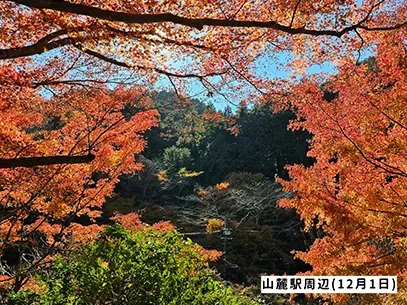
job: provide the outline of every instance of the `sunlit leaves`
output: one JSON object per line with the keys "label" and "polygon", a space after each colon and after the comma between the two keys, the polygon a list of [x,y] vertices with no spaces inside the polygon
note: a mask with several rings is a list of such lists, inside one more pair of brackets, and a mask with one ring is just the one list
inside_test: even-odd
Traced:
{"label": "sunlit leaves", "polygon": [[[111,195],[120,174],[131,173],[142,168],[141,164],[135,161],[134,155],[139,153],[144,149],[145,141],[143,137],[144,132],[157,124],[157,112],[153,110],[141,110],[148,107],[149,101],[137,88],[129,89],[119,88],[114,91],[100,88],[92,90],[79,89],[67,91],[61,95],[48,99],[39,95],[30,98],[30,89],[23,90],[18,97],[3,102],[3,110],[0,117],[5,127],[0,130],[1,146],[1,154],[3,158],[70,155],[82,155],[92,152],[96,157],[95,161],[85,164],[70,165],[66,164],[28,168],[0,169],[0,205],[3,212],[0,219],[0,227],[1,253],[6,253],[12,244],[19,243],[42,248],[36,255],[42,261],[60,247],[65,248],[70,244],[78,242],[87,242],[93,239],[102,228],[95,224],[84,226],[74,222],[80,216],[87,217],[92,224],[101,214],[101,207],[106,197]],[[138,106],[140,110],[124,115],[126,105]],[[36,261],[26,261],[21,265],[14,266],[22,271]]]}
{"label": "sunlit leaves", "polygon": [[218,219],[212,218],[214,219],[209,219],[206,227],[206,231],[210,233],[215,232],[213,231],[221,230],[224,225],[224,221]]}
{"label": "sunlit leaves", "polygon": [[10,299],[20,300],[20,304],[30,304],[34,299],[41,304],[52,304],[69,300],[75,303],[84,305],[108,303],[115,304],[173,304],[181,305],[192,304],[199,305],[225,302],[232,305],[257,304],[247,297],[232,293],[231,288],[225,289],[222,283],[214,279],[216,275],[207,267],[208,261],[219,258],[220,253],[216,251],[206,251],[188,239],[184,239],[181,234],[173,230],[162,230],[158,225],[142,230],[126,230],[118,225],[114,225],[105,229],[95,241],[76,251],[68,258],[58,257],[50,269],[49,273],[40,277],[36,284],[43,289],[35,290],[37,294],[29,296],[29,292],[25,291],[10,294]]}
{"label": "sunlit leaves", "polygon": [[[292,97],[293,104],[299,115],[298,121],[292,123],[292,128],[305,128],[313,134],[309,155],[315,158],[317,162],[312,167],[290,166],[291,182],[283,182],[287,190],[294,191],[294,198],[280,200],[281,206],[296,208],[304,220],[308,229],[316,225],[325,232],[321,239],[317,239],[307,253],[301,253],[297,256],[311,264],[315,274],[362,275],[403,275],[406,268],[404,239],[407,234],[405,224],[407,212],[406,203],[407,161],[406,96],[406,47],[400,36],[395,34],[384,38],[378,46],[376,59],[356,67],[352,62],[344,62],[338,75],[331,78],[324,86],[324,90],[331,92],[332,99],[324,100],[324,93],[319,85],[311,79],[305,80],[295,88],[295,93]],[[388,304],[385,298],[377,298],[378,304]],[[403,298],[404,292],[399,297]]]}

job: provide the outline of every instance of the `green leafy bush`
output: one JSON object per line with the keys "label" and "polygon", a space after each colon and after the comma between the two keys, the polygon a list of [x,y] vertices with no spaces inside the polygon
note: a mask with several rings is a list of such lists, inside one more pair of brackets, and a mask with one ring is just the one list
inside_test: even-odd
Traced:
{"label": "green leafy bush", "polygon": [[258,303],[233,291],[230,287],[225,289],[222,283],[214,278],[214,274],[207,266],[209,256],[203,248],[189,240],[185,240],[181,234],[175,231],[167,232],[153,228],[137,231],[128,231],[117,225],[107,227],[94,243],[86,246],[70,257],[57,259],[48,275],[41,279],[41,285],[45,286],[44,293],[38,295],[35,301],[31,294],[13,296],[14,304],[60,304],[91,305],[108,304],[133,305],[144,304],[165,305],[224,304],[249,305]]}

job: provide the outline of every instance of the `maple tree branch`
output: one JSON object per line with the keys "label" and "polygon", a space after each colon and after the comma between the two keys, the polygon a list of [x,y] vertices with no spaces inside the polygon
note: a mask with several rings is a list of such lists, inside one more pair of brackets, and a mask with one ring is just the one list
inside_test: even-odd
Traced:
{"label": "maple tree branch", "polygon": [[135,82],[134,81],[130,81],[126,82],[117,80],[112,80],[108,79],[104,80],[82,79],[73,79],[71,80],[67,79],[64,79],[60,80],[46,80],[38,82],[33,82],[33,87],[36,88],[42,86],[51,86],[63,84],[68,85],[83,85],[83,83],[107,84],[120,84],[127,83],[131,84]]}
{"label": "maple tree branch", "polygon": [[83,52],[87,54],[95,57],[112,64],[123,67],[132,69],[133,68],[145,70],[151,70],[156,72],[170,77],[185,78],[196,78],[201,79],[205,77],[219,76],[220,75],[226,73],[226,71],[222,72],[217,72],[200,75],[191,73],[185,74],[178,74],[167,71],[154,67],[149,68],[147,67],[135,65],[134,66],[117,60],[106,56],[90,49],[82,48],[80,44],[75,44],[74,47]]}
{"label": "maple tree branch", "polygon": [[72,164],[89,163],[95,159],[95,155],[91,154],[76,156],[58,156],[36,157],[21,158],[7,159],[0,159],[0,168],[28,167],[40,166],[42,165],[65,164]]}
{"label": "maple tree branch", "polygon": [[377,160],[380,164],[377,163],[367,156],[355,141],[350,138],[340,124],[337,119],[333,118],[321,105],[317,105],[332,121],[336,123],[336,124],[340,130],[341,134],[349,141],[366,161],[374,166],[383,170],[388,173],[400,176],[407,177],[407,173],[402,170],[399,168],[385,163],[381,161]]}
{"label": "maple tree branch", "polygon": [[[18,289],[21,288],[22,283],[27,280],[30,275],[30,272],[43,263],[57,248],[57,244],[63,236],[64,232],[74,220],[74,217],[76,217],[80,211],[84,209],[106,186],[109,182],[113,180],[113,177],[117,176],[117,172],[119,167],[118,165],[115,170],[115,175],[112,175],[93,197],[88,200],[86,204],[80,207],[79,203],[85,192],[84,188],[80,197],[77,201],[76,209],[61,226],[59,233],[55,234],[53,243],[46,248],[46,252],[42,254],[40,258],[34,263],[26,269],[21,271],[17,274],[8,279],[4,280],[0,280],[0,282],[9,281],[7,280],[13,279],[15,280],[14,289]],[[53,175],[47,182],[48,184],[63,167],[59,167]],[[89,176],[88,180],[91,179]]]}
{"label": "maple tree branch", "polygon": [[[137,38],[144,41],[162,44],[171,44],[179,46],[188,47],[196,49],[202,49],[210,51],[214,50],[214,48],[203,45],[194,44],[189,41],[179,41],[166,37],[159,33],[154,30],[151,30],[143,32],[138,32],[126,31],[116,28],[106,23],[105,27],[112,32],[120,34],[124,36],[128,36]],[[146,37],[149,35],[153,36],[152,38]],[[155,36],[160,39],[152,39]]]}
{"label": "maple tree branch", "polygon": [[174,82],[173,81],[170,76],[167,75],[167,77],[169,80],[169,81],[174,89],[174,91],[178,98],[182,98],[181,97]]}
{"label": "maple tree branch", "polygon": [[396,175],[400,176],[407,177],[407,173],[402,170],[399,168],[388,164],[382,161],[374,159],[378,162],[381,164],[379,164],[375,162],[365,154],[361,148],[355,143],[355,141],[350,138],[345,132],[341,126],[339,126],[339,123],[337,123],[343,135],[356,149],[366,161],[374,166],[383,170],[386,172]]}
{"label": "maple tree branch", "polygon": [[234,72],[235,72],[245,80],[257,91],[258,91],[263,97],[265,93],[260,89],[247,77],[241,72],[236,69],[229,60],[225,59],[224,59],[226,62],[231,68]]}
{"label": "maple tree branch", "polygon": [[[112,175],[108,179],[105,183],[86,203],[81,206],[79,202],[83,199],[84,189],[80,197],[77,201],[76,199],[75,207],[75,211],[71,214],[68,217],[63,223],[58,233],[54,235],[54,239],[53,243],[46,248],[47,250],[37,261],[27,268],[23,270],[18,274],[12,277],[15,279],[15,286],[21,286],[21,282],[29,276],[31,271],[44,262],[57,248],[57,243],[61,241],[64,236],[64,231],[74,222],[74,218],[78,215],[79,212],[89,206],[89,205],[106,186],[118,175],[120,166],[116,166]],[[126,155],[131,154],[133,150],[131,148]],[[0,280],[1,282],[5,280]]]}
{"label": "maple tree branch", "polygon": [[[42,264],[51,255],[57,250],[58,243],[64,237],[65,231],[74,222],[74,218],[78,216],[78,213],[89,205],[97,196],[118,174],[120,166],[116,166],[115,170],[102,187],[84,204],[80,207],[80,202],[83,198],[84,190],[83,191],[80,198],[76,202],[75,211],[71,214],[68,217],[63,223],[60,228],[58,233],[54,235],[54,239],[52,243],[46,249],[45,253],[42,254],[41,257],[30,266],[23,270],[18,274],[12,277],[10,277],[15,279],[14,289],[18,288],[17,291],[21,287],[21,283],[25,280],[27,280],[30,275],[30,272]],[[0,282],[10,280],[9,278],[5,280],[0,280]]]}
{"label": "maple tree branch", "polygon": [[[76,27],[74,28],[64,29],[56,31],[46,35],[35,43],[31,45],[0,50],[0,60],[4,59],[8,59],[31,56],[44,53],[53,49],[59,48],[64,46],[77,44],[86,40],[87,39],[76,37],[65,37],[58,40],[54,40],[55,38],[72,33],[77,33],[85,31],[86,29],[90,29],[93,27]],[[106,37],[114,37],[114,34],[107,34]],[[97,38],[103,38],[101,35]],[[112,31],[112,28],[108,28],[108,29]]]}
{"label": "maple tree branch", "polygon": [[402,217],[407,217],[407,214],[396,212],[383,210],[371,209],[366,209],[369,211],[373,212],[389,214]]}
{"label": "maple tree branch", "polygon": [[401,28],[407,26],[407,21],[401,23],[399,23],[393,26],[389,27],[369,27],[361,25],[360,25],[356,28],[364,29],[362,30],[369,31],[383,31],[396,30]]}
{"label": "maple tree branch", "polygon": [[246,4],[248,1],[249,0],[245,0],[242,4],[230,19],[233,20],[241,10]]}
{"label": "maple tree branch", "polygon": [[[26,209],[28,208],[29,204],[30,204],[35,201],[34,200],[40,196],[43,191],[59,173],[60,173],[64,166],[60,166],[47,180],[44,184],[41,185],[38,189],[34,191],[29,199],[24,203],[18,207],[13,211],[1,217],[0,218],[0,225],[6,221],[12,216],[18,214],[21,210]],[[9,194],[11,192],[11,188],[10,190]]]}
{"label": "maple tree branch", "polygon": [[374,103],[368,98],[366,100],[375,108],[388,119],[392,122],[404,129],[407,130],[407,126],[403,124],[398,120],[395,119],[386,113],[381,109]]}
{"label": "maple tree branch", "polygon": [[43,40],[49,35],[43,38],[35,44],[28,46],[13,48],[0,50],[0,59],[9,59],[23,57],[30,56],[43,53],[50,50],[75,43],[75,39],[69,37],[61,39],[56,41],[48,42],[47,39]]}
{"label": "maple tree branch", "polygon": [[376,8],[382,4],[385,0],[381,0],[375,4],[374,3],[368,12],[363,19],[359,22],[357,23],[360,25],[367,21],[368,21],[371,16],[371,15]]}
{"label": "maple tree branch", "polygon": [[377,27],[371,28],[361,25],[367,21],[376,7],[380,5],[383,0],[373,6],[366,16],[359,23],[345,27],[341,30],[318,30],[308,29],[304,26],[299,28],[293,28],[290,26],[285,26],[274,21],[237,20],[206,18],[189,18],[176,15],[171,13],[151,14],[135,14],[123,12],[118,12],[85,5],[68,2],[61,0],[57,1],[49,0],[9,0],[15,3],[25,5],[32,8],[47,9],[79,15],[88,16],[104,20],[129,23],[134,24],[142,24],[170,22],[202,30],[204,26],[238,27],[245,28],[250,27],[267,28],[276,30],[290,34],[303,34],[315,36],[331,36],[340,37],[359,28],[370,31],[384,31],[397,29],[407,25],[407,21],[392,26],[384,27]]}
{"label": "maple tree branch", "polygon": [[59,30],[48,34],[39,40],[34,44],[28,46],[5,49],[0,50],[0,59],[8,59],[29,56],[42,53],[46,50],[50,50],[66,45],[74,43],[75,40],[71,37],[67,37],[56,41],[51,41],[60,36],[68,34],[72,32],[78,32],[86,30],[84,27],[74,27],[76,28],[65,29]]}
{"label": "maple tree branch", "polygon": [[235,103],[228,98],[224,93],[220,92],[220,90],[216,88],[213,84],[208,81],[204,79],[202,79],[201,82],[204,87],[208,90],[208,94],[210,94],[212,91],[204,84],[206,83],[218,94],[224,98],[227,102],[236,107],[237,107],[236,103]]}
{"label": "maple tree branch", "polygon": [[353,70],[356,70],[356,65],[358,64],[361,57],[361,51],[364,45],[364,40],[360,33],[356,30],[355,31],[355,32],[359,38],[361,42],[358,51],[357,49],[358,56],[356,62],[355,69]]}
{"label": "maple tree branch", "polygon": [[293,25],[296,13],[301,2],[301,0],[298,0],[298,1],[295,6],[294,9],[290,23],[289,27],[293,27],[291,26]]}

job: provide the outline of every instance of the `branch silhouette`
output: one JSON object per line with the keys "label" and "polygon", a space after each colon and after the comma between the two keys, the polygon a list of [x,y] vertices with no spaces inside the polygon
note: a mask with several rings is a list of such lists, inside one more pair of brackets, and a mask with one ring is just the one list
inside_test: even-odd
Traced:
{"label": "branch silhouette", "polygon": [[95,155],[90,153],[86,155],[74,156],[65,155],[67,156],[57,156],[35,157],[20,158],[8,159],[0,159],[0,168],[28,167],[41,166],[45,165],[66,164],[76,164],[87,163],[91,162],[95,159]]}

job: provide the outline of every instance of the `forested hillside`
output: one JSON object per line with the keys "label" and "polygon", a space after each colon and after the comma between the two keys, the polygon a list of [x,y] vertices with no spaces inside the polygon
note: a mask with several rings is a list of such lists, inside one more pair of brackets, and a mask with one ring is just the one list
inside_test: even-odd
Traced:
{"label": "forested hillside", "polygon": [[[306,156],[310,135],[303,131],[288,131],[288,123],[296,118],[292,111],[274,113],[268,105],[257,106],[251,109],[241,108],[233,112],[229,109],[218,112],[221,122],[205,119],[205,112],[217,112],[212,108],[204,109],[198,100],[193,101],[194,115],[182,108],[177,109],[161,107],[177,97],[167,92],[160,92],[157,96],[166,98],[156,100],[162,122],[147,133],[147,149],[140,158],[144,165],[144,170],[137,175],[123,175],[116,187],[116,196],[104,206],[109,217],[115,209],[125,208],[120,212],[141,211],[144,220],[150,223],[168,219],[181,231],[202,245],[220,250],[224,249],[220,234],[206,234],[206,227],[212,219],[228,222],[227,226],[233,229],[233,237],[228,250],[230,256],[228,260],[233,266],[227,279],[240,283],[258,283],[258,272],[279,273],[295,273],[308,270],[307,266],[298,261],[294,261],[290,253],[293,249],[304,250],[313,238],[301,231],[303,226],[295,211],[277,208],[277,200],[286,196],[276,178],[281,177],[288,179],[286,165],[298,164],[311,165],[314,161]],[[225,268],[224,263],[218,263],[217,266],[220,271]],[[235,134],[230,130],[238,130]]]}

